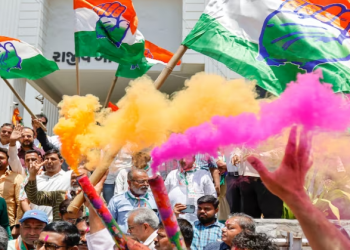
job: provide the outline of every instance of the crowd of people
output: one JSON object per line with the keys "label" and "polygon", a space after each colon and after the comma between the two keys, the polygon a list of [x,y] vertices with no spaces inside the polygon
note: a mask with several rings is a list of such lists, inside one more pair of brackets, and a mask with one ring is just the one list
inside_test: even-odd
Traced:
{"label": "crowd of people", "polygon": [[[291,133],[286,150],[280,149],[259,153],[260,159],[279,155],[283,160],[281,166],[272,174],[257,157],[245,155],[244,150],[238,149],[212,156],[198,154],[173,162],[171,171],[162,174],[169,198],[187,248],[194,250],[233,250],[278,249],[273,240],[263,233],[256,232],[255,219],[260,218],[278,219],[282,217],[283,201],[289,206],[299,221],[304,233],[313,249],[350,249],[350,240],[325,218],[323,214],[314,207],[306,195],[303,187],[305,176],[311,165],[310,158],[310,143],[308,137],[302,131],[298,142],[295,127]],[[80,250],[115,249],[115,243],[88,200],[81,206],[77,214],[69,213],[67,208],[75,197],[81,191],[77,179],[77,174],[71,170],[60,153],[60,142],[57,136],[49,137],[39,124],[47,125],[48,119],[43,113],[32,121],[32,127],[14,126],[8,122],[1,126],[0,137],[0,250],[41,249],[51,250],[64,249]],[[169,250],[174,248],[168,238],[153,195],[149,187],[150,166],[151,158],[146,152],[130,153],[123,149],[116,157],[108,172],[94,188],[104,199],[110,212],[124,233],[153,250]],[[82,162],[79,168],[79,174],[91,175]]]}

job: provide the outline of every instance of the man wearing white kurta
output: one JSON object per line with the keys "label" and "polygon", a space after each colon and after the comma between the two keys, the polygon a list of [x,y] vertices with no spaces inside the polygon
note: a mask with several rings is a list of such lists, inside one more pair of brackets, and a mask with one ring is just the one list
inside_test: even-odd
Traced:
{"label": "man wearing white kurta", "polygon": [[170,201],[173,208],[175,204],[190,205],[194,205],[195,209],[194,213],[190,213],[180,214],[180,218],[184,218],[192,223],[197,220],[196,212],[197,208],[197,200],[201,197],[205,195],[212,195],[215,197],[217,197],[216,191],[211,177],[208,171],[196,169],[194,165],[195,159],[194,157],[189,157],[181,160],[180,163],[180,169],[174,170],[169,173],[165,181],[165,185],[167,189],[169,196]]}

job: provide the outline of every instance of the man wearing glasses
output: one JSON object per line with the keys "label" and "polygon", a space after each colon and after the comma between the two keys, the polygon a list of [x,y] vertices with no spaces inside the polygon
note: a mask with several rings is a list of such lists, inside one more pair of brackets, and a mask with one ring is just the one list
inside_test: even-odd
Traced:
{"label": "man wearing glasses", "polygon": [[140,169],[132,168],[132,170],[128,173],[127,178],[128,182],[129,190],[121,194],[115,195],[110,201],[108,207],[112,215],[117,222],[124,233],[127,233],[128,229],[127,218],[127,214],[136,208],[141,207],[146,207],[151,209],[157,212],[157,207],[152,193],[147,192],[149,187],[147,171]]}
{"label": "man wearing glasses", "polygon": [[252,233],[256,232],[255,231],[255,223],[253,218],[245,214],[241,213],[235,213],[226,221],[225,226],[222,230],[222,236],[221,238],[222,242],[215,242],[209,243],[205,248],[204,246],[204,250],[229,250],[231,249],[232,241],[239,233],[248,231]]}
{"label": "man wearing glasses", "polygon": [[45,226],[43,230],[40,234],[39,239],[34,242],[35,250],[79,250],[78,246],[80,241],[80,234],[76,226],[68,222],[64,221],[55,221]]}
{"label": "man wearing glasses", "polygon": [[41,232],[48,222],[48,218],[45,212],[38,210],[28,210],[24,215],[20,221],[20,236],[15,240],[9,241],[7,250],[20,250],[24,249],[31,250],[35,249],[34,246],[34,241],[38,240],[39,236]]}

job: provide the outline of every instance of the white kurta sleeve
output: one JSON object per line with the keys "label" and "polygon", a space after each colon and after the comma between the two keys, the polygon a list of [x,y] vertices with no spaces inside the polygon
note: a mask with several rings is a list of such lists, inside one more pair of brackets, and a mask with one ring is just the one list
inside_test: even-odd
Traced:
{"label": "white kurta sleeve", "polygon": [[18,150],[16,146],[9,146],[8,155],[9,153],[9,165],[10,165],[13,172],[16,173],[20,174],[24,176],[26,175],[25,172],[24,168],[23,168],[19,158],[18,155]]}
{"label": "white kurta sleeve", "polygon": [[102,250],[100,249],[107,250],[114,250],[114,246],[115,244],[113,239],[112,238],[112,237],[106,228],[93,234],[88,234],[86,235],[87,245],[89,250]]}

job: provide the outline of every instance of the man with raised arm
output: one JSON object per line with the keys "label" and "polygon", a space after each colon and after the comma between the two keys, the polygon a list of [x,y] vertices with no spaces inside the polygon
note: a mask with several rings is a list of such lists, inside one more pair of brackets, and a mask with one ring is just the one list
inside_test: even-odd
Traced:
{"label": "man with raised arm", "polygon": [[326,218],[311,202],[304,189],[305,176],[312,165],[312,161],[310,157],[311,141],[310,135],[303,129],[300,134],[299,144],[297,141],[297,128],[293,127],[290,134],[283,161],[278,169],[274,172],[270,173],[259,159],[253,156],[247,158],[248,162],[258,171],[263,182],[270,191],[282,199],[290,208],[298,220],[309,243],[312,249],[323,250],[341,250],[350,249],[350,241],[330,222]]}

